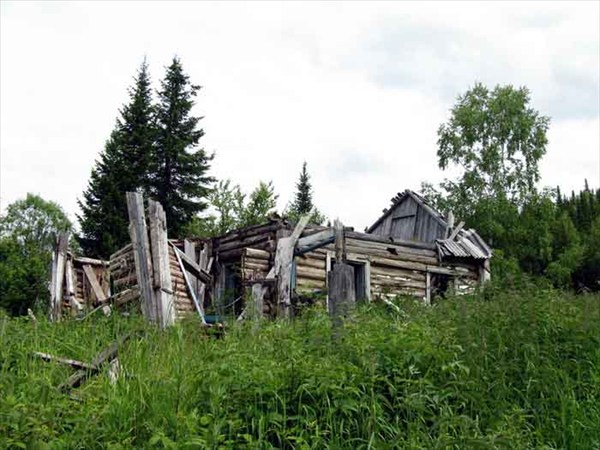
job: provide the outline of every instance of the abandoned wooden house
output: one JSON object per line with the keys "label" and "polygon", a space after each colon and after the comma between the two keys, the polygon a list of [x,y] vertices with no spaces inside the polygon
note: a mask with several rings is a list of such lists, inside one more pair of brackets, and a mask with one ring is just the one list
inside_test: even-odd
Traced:
{"label": "abandoned wooden house", "polygon": [[[392,205],[363,233],[348,227],[335,228],[309,225],[305,222],[297,224],[279,218],[209,239],[167,240],[166,224],[160,203],[149,201],[149,230],[147,230],[142,198],[137,194],[128,194],[132,243],[112,255],[109,262],[99,262],[110,274],[110,291],[106,283],[104,293],[93,293],[97,305],[109,301],[119,305],[137,298],[142,298],[142,310],[152,319],[167,325],[190,313],[197,313],[205,324],[206,310],[211,309],[220,314],[242,315],[249,308],[270,315],[290,314],[295,299],[307,297],[319,298],[327,304],[328,276],[342,253],[336,253],[336,244],[343,240],[343,259],[354,271],[354,296],[357,302],[409,294],[428,303],[448,292],[461,293],[471,292],[490,279],[489,264],[491,250],[474,230],[465,230],[462,222],[455,226],[452,217],[444,217],[415,192],[408,190],[392,198]],[[91,272],[87,269],[82,272],[89,285]],[[98,272],[98,280],[108,275]],[[60,287],[66,297],[68,287]]]}
{"label": "abandoned wooden house", "polygon": [[[415,296],[429,303],[435,296],[443,295],[448,291],[459,293],[471,292],[490,278],[489,265],[491,250],[474,230],[465,230],[462,223],[455,227],[419,195],[408,190],[392,198],[392,205],[364,234],[345,227],[344,232],[347,263],[354,268],[355,299],[369,301],[376,297],[403,295]],[[221,269],[215,278],[214,293],[216,304],[227,305],[243,296],[245,289],[255,281],[265,279],[274,264],[278,240],[292,233],[293,225],[283,220],[273,220],[268,223],[232,232],[211,240],[212,252]],[[333,229],[328,227],[306,226],[295,246],[291,272],[290,289],[297,294],[327,296],[327,274],[336,263]],[[241,304],[235,312],[241,311]]]}

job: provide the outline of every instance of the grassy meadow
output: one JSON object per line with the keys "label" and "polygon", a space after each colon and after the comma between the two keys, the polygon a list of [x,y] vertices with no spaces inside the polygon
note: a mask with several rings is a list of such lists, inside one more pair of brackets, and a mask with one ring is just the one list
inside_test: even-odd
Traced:
{"label": "grassy meadow", "polygon": [[[250,324],[229,327],[223,339],[207,338],[194,319],[161,332],[145,324],[140,317],[93,317],[86,320],[50,324],[42,320],[0,318],[0,448],[64,449],[125,448],[374,449],[417,448],[434,449],[497,448],[520,449],[600,449],[600,295],[575,296],[556,291],[530,289],[521,292],[449,299],[429,308],[409,299],[397,299],[402,313],[378,303],[359,307],[338,338],[333,340],[330,323],[325,312],[311,309],[292,322],[264,322],[258,331]],[[105,374],[91,378],[69,396],[55,389],[74,371],[69,367],[32,358],[33,350],[88,362],[115,338],[133,330],[137,334],[121,348],[122,377],[113,386]]]}

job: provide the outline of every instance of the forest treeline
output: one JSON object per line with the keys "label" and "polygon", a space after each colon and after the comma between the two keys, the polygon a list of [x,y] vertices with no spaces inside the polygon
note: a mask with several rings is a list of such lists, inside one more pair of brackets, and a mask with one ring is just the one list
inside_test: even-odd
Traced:
{"label": "forest treeline", "polygon": [[[277,211],[278,195],[272,181],[259,180],[256,188],[247,194],[231,179],[218,180],[209,173],[215,154],[206,151],[199,145],[204,132],[200,125],[202,117],[194,115],[193,109],[201,87],[192,83],[176,56],[168,66],[157,90],[153,92],[148,63],[142,63],[128,92],[128,99],[119,112],[115,125],[91,171],[89,183],[79,200],[78,228],[73,225],[59,205],[32,194],[10,205],[0,220],[0,306],[15,315],[25,314],[28,308],[43,308],[48,301],[47,282],[54,235],[61,230],[75,233],[71,247],[88,256],[105,258],[129,242],[128,217],[124,192],[137,191],[160,202],[165,208],[170,237],[215,236],[240,227],[257,224],[279,214],[294,220],[309,212],[313,223],[322,224],[327,219],[313,204],[313,191],[306,162],[301,167],[294,196],[283,211]],[[539,162],[545,154],[550,119],[532,108],[528,88],[499,85],[492,89],[477,83],[457,99],[448,119],[438,130],[438,165],[441,170],[458,169],[458,175],[435,186],[425,182],[421,189],[424,196],[442,212],[450,212],[476,230],[493,247],[495,255],[492,261],[493,279],[504,285],[510,286],[532,276],[561,288],[600,291],[600,189],[592,189],[582,180],[583,190],[564,195],[559,188],[538,190]]]}

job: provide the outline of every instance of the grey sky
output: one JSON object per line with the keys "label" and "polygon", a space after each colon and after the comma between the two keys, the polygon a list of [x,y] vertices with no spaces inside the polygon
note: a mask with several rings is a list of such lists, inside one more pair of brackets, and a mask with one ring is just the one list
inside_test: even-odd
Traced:
{"label": "grey sky", "polygon": [[61,204],[73,218],[94,162],[109,135],[137,68],[146,55],[156,87],[173,55],[178,54],[193,83],[204,86],[197,99],[196,113],[205,115],[203,148],[216,152],[212,173],[219,178],[230,178],[248,192],[261,180],[273,180],[283,208],[291,198],[302,161],[306,159],[315,190],[315,202],[322,211],[360,229],[374,221],[395,193],[406,188],[418,189],[422,180],[438,181],[445,176],[436,166],[436,132],[457,97],[477,81],[490,85],[510,83],[531,88],[533,107],[552,117],[547,154],[541,165],[542,185],[559,185],[566,191],[582,187],[584,177],[594,186],[600,185],[599,2],[413,3],[273,3],[114,2],[30,3],[1,1],[0,28],[0,197],[3,207],[31,191]]}

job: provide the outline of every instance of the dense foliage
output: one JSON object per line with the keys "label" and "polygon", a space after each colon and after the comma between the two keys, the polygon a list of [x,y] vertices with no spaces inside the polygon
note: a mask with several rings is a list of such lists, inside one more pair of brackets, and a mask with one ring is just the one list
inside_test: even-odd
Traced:
{"label": "dense foliage", "polygon": [[516,89],[511,86],[496,86],[492,91],[481,84],[477,84],[460,97],[452,109],[448,122],[440,126],[438,133],[438,164],[441,169],[457,168],[460,174],[454,179],[446,179],[438,188],[423,182],[422,193],[441,211],[451,211],[468,226],[474,228],[495,250],[492,268],[496,276],[504,277],[508,281],[518,279],[522,273],[545,277],[558,287],[599,291],[600,287],[600,239],[600,190],[593,192],[585,182],[585,190],[568,198],[563,196],[559,189],[538,191],[535,184],[539,179],[538,163],[545,153],[549,119],[530,107],[530,92],[525,88]]}
{"label": "dense foliage", "polygon": [[79,203],[82,213],[79,217],[81,228],[81,244],[86,255],[105,258],[129,242],[127,206],[124,192],[139,191],[160,201],[165,209],[171,234],[176,237],[181,229],[197,213],[205,209],[206,205],[204,201],[208,194],[208,186],[213,180],[207,174],[212,157],[196,147],[203,133],[198,127],[199,118],[190,114],[199,87],[191,84],[178,59],[174,58],[161,84],[162,88],[158,93],[159,100],[156,106],[153,101],[150,76],[146,62],[140,67],[133,86],[129,91],[129,103],[124,106],[104,150],[92,171],[89,183]]}
{"label": "dense foliage", "polygon": [[271,181],[267,183],[260,181],[258,186],[252,191],[248,197],[242,191],[240,185],[233,185],[231,180],[221,180],[210,192],[208,198],[212,212],[204,217],[196,217],[185,227],[183,234],[187,236],[200,237],[214,237],[224,234],[233,230],[266,222],[269,218],[277,215],[276,204],[278,196]]}
{"label": "dense foliage", "polygon": [[191,115],[195,97],[200,86],[191,84],[189,77],[185,74],[178,58],[174,58],[167,71],[158,94],[156,151],[151,174],[151,191],[155,199],[161,203],[165,211],[169,230],[172,236],[178,236],[185,225],[208,206],[205,200],[210,191],[209,186],[215,180],[207,174],[212,156],[196,146],[205,132],[197,126],[201,118]]}
{"label": "dense foliage", "polygon": [[27,194],[26,198],[15,202],[8,206],[6,214],[0,218],[0,307],[14,315],[26,314],[28,308],[41,309],[47,305],[49,297],[48,283],[50,276],[51,253],[58,233],[71,230],[72,226],[62,209],[56,203],[45,200],[35,194]]}
{"label": "dense foliage", "polygon": [[479,200],[504,198],[518,205],[535,190],[535,184],[539,179],[538,163],[546,151],[549,118],[541,115],[530,106],[530,92],[525,86],[517,89],[510,85],[497,86],[492,90],[478,83],[459,98],[451,111],[449,122],[441,125],[438,131],[438,164],[442,170],[455,166],[461,172],[456,180],[446,180],[442,185],[456,214],[461,217],[470,215]]}
{"label": "dense foliage", "polygon": [[[412,300],[399,301],[402,315],[377,303],[361,308],[337,341],[332,339],[329,319],[321,311],[309,311],[292,323],[267,322],[257,331],[251,325],[230,328],[223,339],[208,338],[199,331],[196,319],[161,332],[133,317],[91,318],[84,322],[34,323],[26,319],[0,319],[0,447],[5,448],[353,448],[554,448],[591,449],[600,447],[600,297],[588,295],[575,297],[554,291],[531,289],[512,294],[487,292],[486,298],[450,299],[430,308]],[[116,337],[134,329],[142,330],[122,348],[120,359],[124,374],[113,387],[105,375],[95,376],[72,394],[78,401],[54,389],[73,372],[70,368],[32,358],[32,350],[88,361]]]}
{"label": "dense foliage", "polygon": [[83,195],[83,200],[78,200],[81,211],[79,218],[81,229],[80,243],[87,256],[106,257],[129,242],[127,205],[124,192],[133,191],[149,192],[149,174],[155,139],[155,111],[152,103],[151,82],[146,61],[139,70],[133,86],[129,91],[129,103],[123,107],[114,129],[92,171],[88,186]]}

